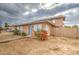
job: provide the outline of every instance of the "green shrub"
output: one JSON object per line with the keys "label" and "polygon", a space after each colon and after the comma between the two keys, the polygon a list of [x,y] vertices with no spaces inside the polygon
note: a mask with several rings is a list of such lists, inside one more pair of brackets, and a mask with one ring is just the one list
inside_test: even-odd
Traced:
{"label": "green shrub", "polygon": [[43,41],[43,40],[47,40],[48,39],[48,35],[47,31],[43,30],[39,30],[41,31],[36,31],[35,34],[36,38]]}
{"label": "green shrub", "polygon": [[41,36],[39,35],[41,35],[40,31],[35,31],[35,34],[36,38],[40,40],[41,38]]}
{"label": "green shrub", "polygon": [[71,26],[63,26],[66,28],[71,28]]}
{"label": "green shrub", "polygon": [[73,25],[72,28],[78,28],[78,25]]}
{"label": "green shrub", "polygon": [[27,34],[24,32],[21,33],[22,36],[26,36]]}
{"label": "green shrub", "polygon": [[16,29],[12,32],[14,32],[14,35],[20,35],[20,31],[17,29]]}
{"label": "green shrub", "polygon": [[26,33],[21,31],[17,29],[16,29],[13,31],[14,35],[19,35],[24,36],[28,35]]}
{"label": "green shrub", "polygon": [[5,30],[7,30],[9,26],[8,22],[7,24],[6,22],[4,26],[5,28]]}
{"label": "green shrub", "polygon": [[2,26],[1,28],[0,26],[0,33],[3,29]]}

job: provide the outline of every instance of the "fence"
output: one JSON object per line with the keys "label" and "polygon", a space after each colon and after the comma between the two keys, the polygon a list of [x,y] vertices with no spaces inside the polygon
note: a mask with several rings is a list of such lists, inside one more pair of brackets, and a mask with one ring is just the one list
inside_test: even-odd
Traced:
{"label": "fence", "polygon": [[54,28],[53,35],[56,36],[66,37],[75,38],[79,38],[79,28]]}

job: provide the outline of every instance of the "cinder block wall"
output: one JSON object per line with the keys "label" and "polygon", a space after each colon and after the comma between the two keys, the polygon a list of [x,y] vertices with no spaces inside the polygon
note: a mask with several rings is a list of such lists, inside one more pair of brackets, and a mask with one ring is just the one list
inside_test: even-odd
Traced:
{"label": "cinder block wall", "polygon": [[79,29],[75,28],[67,28],[62,27],[58,28],[54,28],[53,33],[54,36],[65,37],[75,38],[79,38]]}

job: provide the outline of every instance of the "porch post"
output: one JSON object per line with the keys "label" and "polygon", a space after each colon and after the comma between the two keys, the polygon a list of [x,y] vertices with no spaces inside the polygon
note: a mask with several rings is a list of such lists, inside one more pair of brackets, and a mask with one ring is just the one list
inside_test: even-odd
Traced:
{"label": "porch post", "polygon": [[42,24],[42,30],[46,29],[45,28],[45,24],[43,22]]}
{"label": "porch post", "polygon": [[34,39],[34,25],[32,25],[32,36]]}

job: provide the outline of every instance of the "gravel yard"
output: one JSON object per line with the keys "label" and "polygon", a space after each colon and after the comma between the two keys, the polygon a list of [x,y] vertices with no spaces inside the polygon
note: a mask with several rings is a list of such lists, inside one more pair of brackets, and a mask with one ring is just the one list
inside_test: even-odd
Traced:
{"label": "gravel yard", "polygon": [[[0,54],[3,55],[18,55],[16,54],[23,55],[78,55],[79,53],[79,39],[74,39],[62,37],[55,37],[51,36],[50,38],[49,36],[49,39],[45,41],[40,41],[36,39],[25,38],[23,39],[15,40],[3,43],[0,43]],[[5,38],[6,40],[6,36],[8,34],[4,33],[5,34],[0,34],[0,40],[3,40]],[[12,35],[7,37],[8,38],[12,39],[14,37]],[[3,35],[3,37],[1,36]]]}

